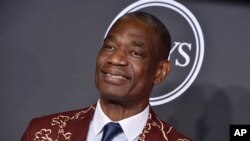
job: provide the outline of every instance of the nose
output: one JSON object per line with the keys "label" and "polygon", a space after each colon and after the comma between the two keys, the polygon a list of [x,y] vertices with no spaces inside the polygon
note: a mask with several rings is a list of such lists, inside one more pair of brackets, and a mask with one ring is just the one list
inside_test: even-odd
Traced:
{"label": "nose", "polygon": [[128,65],[127,57],[125,51],[124,51],[120,49],[118,50],[116,50],[110,57],[109,56],[108,63],[119,66],[124,66]]}

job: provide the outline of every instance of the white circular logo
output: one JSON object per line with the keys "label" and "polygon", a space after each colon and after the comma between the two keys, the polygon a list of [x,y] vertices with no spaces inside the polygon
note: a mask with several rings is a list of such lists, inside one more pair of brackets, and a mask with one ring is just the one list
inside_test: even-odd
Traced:
{"label": "white circular logo", "polygon": [[[194,39],[193,40],[187,39],[189,41],[177,41],[173,38],[173,44],[172,48],[170,52],[169,58],[177,70],[178,71],[185,71],[184,75],[177,75],[182,77],[171,87],[173,88],[169,89],[157,96],[150,98],[150,103],[152,106],[156,105],[160,105],[168,102],[176,98],[185,92],[191,85],[194,81],[198,74],[202,65],[203,60],[204,56],[204,39],[202,31],[200,25],[195,17],[186,7],[179,3],[173,0],[140,0],[130,5],[120,12],[114,19],[110,25],[106,33],[107,34],[109,30],[117,19],[118,19],[123,15],[127,13],[150,7],[162,7],[170,10],[182,18],[186,22],[190,29],[190,33],[191,33]],[[172,56],[179,57],[172,60]],[[181,32],[177,34],[182,34]],[[163,14],[165,13],[160,13]]]}

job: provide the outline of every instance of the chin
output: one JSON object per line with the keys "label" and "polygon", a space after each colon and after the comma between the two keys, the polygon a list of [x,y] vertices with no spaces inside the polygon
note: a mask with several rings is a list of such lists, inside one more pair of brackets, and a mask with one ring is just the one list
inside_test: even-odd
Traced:
{"label": "chin", "polygon": [[101,84],[100,82],[98,86],[97,84],[97,87],[102,96],[109,97],[126,98],[127,95],[130,88],[128,85],[117,85],[109,83],[102,82]]}
{"label": "chin", "polygon": [[118,105],[125,105],[125,103],[127,103],[125,99],[123,98],[125,97],[120,97],[116,95],[111,94],[113,95],[109,94],[102,94],[102,100],[104,100],[106,104],[107,103]]}

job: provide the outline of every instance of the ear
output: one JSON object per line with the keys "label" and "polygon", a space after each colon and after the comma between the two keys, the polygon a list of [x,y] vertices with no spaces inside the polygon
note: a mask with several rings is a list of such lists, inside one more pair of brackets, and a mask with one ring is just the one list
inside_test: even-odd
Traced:
{"label": "ear", "polygon": [[157,67],[157,70],[155,75],[154,84],[158,84],[161,83],[164,78],[169,74],[171,67],[171,63],[166,59],[161,61],[160,62]]}

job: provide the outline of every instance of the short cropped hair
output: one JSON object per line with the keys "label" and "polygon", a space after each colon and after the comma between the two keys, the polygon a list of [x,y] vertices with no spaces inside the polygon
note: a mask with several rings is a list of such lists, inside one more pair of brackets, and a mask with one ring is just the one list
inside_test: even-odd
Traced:
{"label": "short cropped hair", "polygon": [[135,18],[139,20],[144,23],[148,24],[150,26],[158,33],[159,33],[161,50],[162,56],[165,59],[167,59],[169,55],[171,47],[171,38],[168,29],[166,27],[159,19],[152,15],[148,13],[140,11],[134,11],[136,12],[127,13],[117,20],[120,21],[125,20],[129,18]]}

